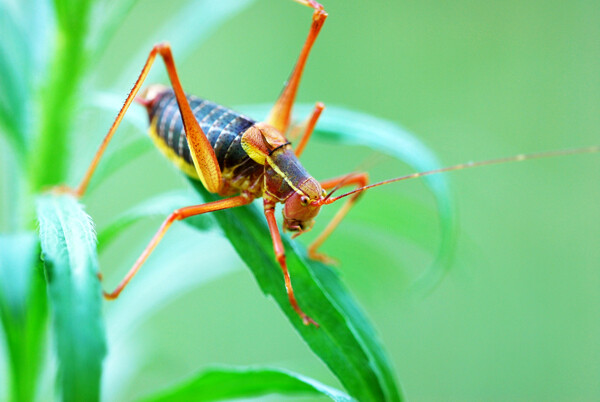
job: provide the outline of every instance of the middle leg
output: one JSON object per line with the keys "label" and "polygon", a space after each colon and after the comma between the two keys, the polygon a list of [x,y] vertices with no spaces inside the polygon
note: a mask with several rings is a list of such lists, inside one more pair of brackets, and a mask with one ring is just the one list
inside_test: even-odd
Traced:
{"label": "middle leg", "polygon": [[[303,152],[308,142],[311,137],[317,122],[325,106],[322,102],[317,102],[311,114],[304,123],[297,127],[299,131],[304,131],[300,140],[297,146],[294,151],[296,156],[299,158]],[[294,131],[296,127],[295,127],[290,131]],[[290,140],[294,139],[291,135]]]}
{"label": "middle leg", "polygon": [[264,212],[273,242],[273,246],[277,261],[282,269],[287,293],[289,301],[292,307],[301,318],[305,326],[313,323],[316,327],[320,326],[300,308],[293,291],[291,280],[287,266],[285,252],[275,217],[274,212],[275,204],[266,200],[264,203]]}

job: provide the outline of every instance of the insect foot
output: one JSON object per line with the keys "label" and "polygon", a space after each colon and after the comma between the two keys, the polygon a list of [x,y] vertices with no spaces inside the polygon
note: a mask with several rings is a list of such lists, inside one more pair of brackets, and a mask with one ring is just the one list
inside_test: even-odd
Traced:
{"label": "insect foot", "polygon": [[309,258],[323,263],[327,265],[339,266],[340,264],[339,260],[326,254],[317,252],[316,251],[309,248],[308,253]]}
{"label": "insect foot", "polygon": [[317,328],[319,328],[319,324],[307,315],[305,313],[301,313],[300,316],[302,318],[303,324],[308,326],[308,325],[312,324],[313,325]]}
{"label": "insect foot", "polygon": [[75,198],[79,198],[82,196],[81,195],[77,189],[74,189],[65,185],[61,185],[53,187],[49,190],[49,194],[50,193],[57,196],[60,195],[70,195],[74,197]]}

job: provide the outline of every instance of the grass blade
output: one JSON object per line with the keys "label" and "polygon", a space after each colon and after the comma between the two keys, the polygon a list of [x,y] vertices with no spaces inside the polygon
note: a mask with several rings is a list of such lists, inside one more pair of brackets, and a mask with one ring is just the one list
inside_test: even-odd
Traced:
{"label": "grass blade", "polygon": [[337,402],[352,401],[350,397],[340,391],[298,374],[278,369],[264,368],[251,368],[210,368],[200,373],[191,380],[159,394],[145,399],[149,401],[187,401],[192,400],[200,402],[216,401],[225,399],[244,398],[250,398],[275,393],[286,395],[324,395]]}
{"label": "grass blade", "polygon": [[[264,293],[273,297],[295,328],[315,353],[325,362],[351,395],[360,401],[398,401],[400,397],[391,366],[373,329],[356,303],[330,267],[306,260],[304,250],[299,251],[299,247],[284,236],[283,240],[286,251],[288,265],[297,297],[304,311],[320,324],[320,328],[304,326],[290,305],[287,296],[280,267],[275,260],[270,236],[264,217],[254,205],[217,212],[214,216],[239,255],[251,270]],[[216,200],[216,196],[207,192],[199,182],[191,182],[206,201]]]}
{"label": "grass blade", "polygon": [[[396,158],[412,167],[416,171],[424,171],[436,169],[441,166],[434,154],[412,134],[392,122],[338,106],[332,106],[328,105],[319,120],[314,134],[315,138],[342,144],[365,146]],[[446,176],[442,174],[423,177],[424,181],[434,196],[440,217],[441,241],[436,261],[414,284],[414,289],[420,294],[426,293],[433,289],[445,275],[452,261],[456,232],[456,225],[449,184]],[[265,116],[270,109],[272,105],[255,105],[240,108],[252,116],[259,117]],[[309,115],[314,105],[299,105],[294,108],[298,116]],[[390,174],[391,178],[402,174]]]}
{"label": "grass blade", "polygon": [[39,249],[37,237],[34,233],[26,233],[14,235],[0,235],[0,319],[5,329],[9,359],[11,380],[11,399],[15,401],[33,401],[37,388],[37,381],[43,354],[44,329],[46,320],[46,299],[45,284],[41,269],[39,269]]}
{"label": "grass blade", "polygon": [[98,265],[95,247],[95,235],[92,222],[81,206],[73,197],[65,195],[61,196],[46,195],[39,198],[37,204],[40,240],[47,279],[53,319],[63,400],[99,400],[101,369],[106,352],[104,326],[101,314],[101,296],[100,283],[97,277]]}

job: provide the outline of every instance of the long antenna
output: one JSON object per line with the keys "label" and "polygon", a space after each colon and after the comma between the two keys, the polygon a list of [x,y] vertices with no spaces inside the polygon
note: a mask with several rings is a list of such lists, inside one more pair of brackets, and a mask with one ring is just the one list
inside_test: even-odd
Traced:
{"label": "long antenna", "polygon": [[543,152],[527,154],[521,154],[509,157],[500,158],[482,161],[470,162],[432,170],[423,172],[415,173],[400,177],[387,180],[356,189],[336,197],[331,197],[324,200],[323,204],[330,204],[340,199],[358,192],[364,191],[371,188],[391,183],[406,180],[418,178],[425,176],[446,172],[471,168],[505,163],[510,162],[518,162],[526,160],[546,158],[578,154],[592,153],[596,153],[600,152],[600,145],[586,147],[554,151]]}

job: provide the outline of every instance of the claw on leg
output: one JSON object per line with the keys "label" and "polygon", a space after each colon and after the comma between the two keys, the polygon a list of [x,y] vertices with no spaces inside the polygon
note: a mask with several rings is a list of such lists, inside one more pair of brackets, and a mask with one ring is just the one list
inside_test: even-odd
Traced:
{"label": "claw on leg", "polygon": [[72,188],[65,185],[60,185],[51,188],[50,193],[54,195],[70,195],[74,197],[75,198],[80,198],[81,196],[77,190]]}
{"label": "claw on leg", "polygon": [[308,252],[308,256],[312,259],[323,263],[327,265],[338,266],[340,265],[339,260],[324,253],[317,252],[316,249],[317,248],[309,247]]}

